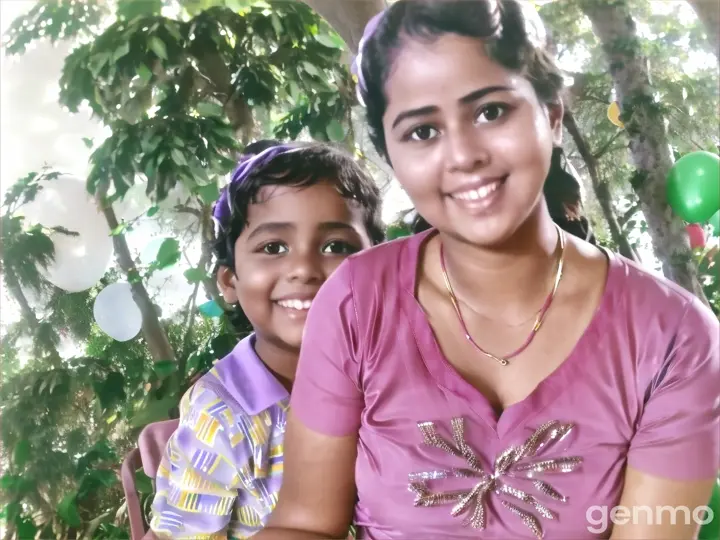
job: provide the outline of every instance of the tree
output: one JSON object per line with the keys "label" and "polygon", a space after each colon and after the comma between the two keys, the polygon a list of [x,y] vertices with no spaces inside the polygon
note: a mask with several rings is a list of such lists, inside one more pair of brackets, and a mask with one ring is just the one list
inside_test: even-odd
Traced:
{"label": "tree", "polygon": [[[561,61],[579,53],[587,58],[582,73],[567,73],[574,78],[572,112],[583,138],[598,140],[590,144],[608,158],[629,146],[634,167],[629,167],[623,160],[595,158],[600,179],[616,177],[624,180],[609,186],[616,204],[608,204],[609,194],[598,193],[606,219],[614,230],[613,219],[621,228],[633,223],[647,228],[656,255],[662,263],[666,275],[705,300],[682,221],[673,216],[665,199],[664,186],[673,159],[669,144],[680,155],[688,151],[713,148],[715,127],[710,127],[704,119],[692,117],[698,106],[707,107],[709,103],[717,103],[717,94],[711,88],[717,85],[717,74],[710,70],[689,74],[682,69],[688,55],[687,45],[679,46],[686,39],[692,47],[704,47],[696,26],[684,27],[676,13],[658,13],[649,2],[637,0],[632,3],[632,15],[627,1],[601,2],[571,0],[560,5],[554,2],[543,6],[541,13],[559,44]],[[607,107],[614,99],[621,103],[624,128],[614,128],[605,118]],[[626,25],[634,24],[632,17],[640,18],[651,34],[641,37]],[[615,230],[612,235],[616,244],[624,250]],[[604,73],[609,57],[611,66],[610,74]],[[618,34],[614,25],[620,25],[624,33]],[[590,19],[592,26],[585,26],[583,21]],[[629,201],[623,208],[616,202]],[[618,97],[610,98],[611,88]],[[577,142],[578,132],[571,135]]]}
{"label": "tree", "polygon": [[711,43],[713,47],[713,51],[720,62],[720,4],[712,0],[688,0],[704,25]]}
{"label": "tree", "polygon": [[[25,347],[22,324],[12,326],[2,340],[3,365],[9,368],[0,394],[3,422],[0,428],[5,475],[0,481],[0,492],[8,534],[18,536],[123,538],[122,496],[116,479],[120,461],[146,423],[175,416],[179,398],[192,381],[236,345],[239,330],[228,317],[209,318],[198,313],[197,294],[202,287],[207,298],[223,303],[210,273],[213,236],[210,204],[217,198],[219,181],[231,168],[242,142],[252,137],[312,137],[352,146],[354,138],[350,118],[354,95],[348,67],[342,62],[343,42],[329,26],[302,3],[247,1],[170,3],[178,16],[162,16],[162,2],[122,0],[116,4],[64,0],[43,2],[12,25],[7,50],[18,55],[33,39],[83,39],[83,43],[68,56],[61,81],[61,102],[74,112],[85,102],[112,131],[111,137],[95,146],[87,185],[102,208],[112,232],[117,264],[90,292],[70,294],[51,289],[48,311],[27,298],[22,311],[29,318],[51,326],[80,353],[49,366]],[[102,287],[121,279],[129,280],[144,317],[143,338],[119,344],[103,334],[93,323],[92,304]],[[144,221],[166,219],[177,221],[191,218],[185,232],[163,242],[155,260],[148,265],[134,257],[126,240]],[[181,266],[193,290],[180,312],[164,317],[150,289],[150,278],[163,268]],[[3,269],[41,269],[46,260],[23,252],[18,241],[4,242]],[[137,217],[122,219],[121,204],[134,184],[142,185],[151,202]],[[17,219],[15,229],[3,228],[3,234],[25,235],[30,229]],[[138,481],[147,498],[153,488],[140,474]],[[87,14],[78,22],[71,17],[79,12]],[[199,257],[188,258],[194,244]]]}
{"label": "tree", "polygon": [[[209,206],[218,196],[218,180],[231,169],[238,146],[270,124],[278,137],[296,138],[306,129],[316,139],[343,141],[349,137],[351,95],[349,69],[340,62],[343,43],[320,18],[301,3],[275,2],[247,2],[239,9],[232,9],[221,2],[181,2],[177,19],[161,16],[162,1],[118,1],[112,24],[102,29],[100,19],[108,13],[83,2],[65,1],[50,9],[36,9],[12,26],[7,50],[19,54],[38,34],[38,28],[51,28],[50,39],[71,35],[91,35],[93,40],[75,49],[66,61],[61,84],[61,103],[74,112],[85,102],[112,130],[112,135],[95,150],[91,159],[93,165],[87,187],[95,195],[113,233],[116,257],[133,288],[133,295],[143,314],[143,333],[156,362],[175,357],[123,235],[127,225],[119,222],[113,206],[135,182],[144,182],[149,196],[158,204],[176,187],[187,195],[177,209],[199,216],[206,244],[200,274],[208,270],[212,226]],[[87,26],[78,26],[68,5],[88,11]],[[207,293],[223,304],[212,278],[201,279]]]}

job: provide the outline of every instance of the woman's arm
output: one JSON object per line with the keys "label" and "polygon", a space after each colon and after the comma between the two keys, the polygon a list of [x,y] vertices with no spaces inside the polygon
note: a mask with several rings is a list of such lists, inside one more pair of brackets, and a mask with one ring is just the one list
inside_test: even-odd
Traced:
{"label": "woman's arm", "polygon": [[256,535],[257,540],[314,538],[343,539],[347,537],[349,527],[351,523],[356,494],[354,470],[357,451],[357,435],[340,437],[330,436],[315,432],[304,425],[290,411],[285,440],[285,453],[284,476],[277,507],[271,517],[267,528]]}
{"label": "woman's arm", "polygon": [[628,467],[625,478],[625,484],[620,504],[620,509],[616,515],[611,540],[688,540],[696,538],[699,528],[698,519],[703,519],[702,507],[707,506],[715,479],[691,481],[677,481],[650,475]]}
{"label": "woman's arm", "polygon": [[658,360],[640,421],[630,444],[625,482],[618,514],[611,520],[614,525],[611,539],[662,540],[690,540],[696,537],[703,515],[701,507],[707,506],[720,465],[720,325],[711,311],[694,298],[682,316],[675,332],[669,337],[666,358]]}

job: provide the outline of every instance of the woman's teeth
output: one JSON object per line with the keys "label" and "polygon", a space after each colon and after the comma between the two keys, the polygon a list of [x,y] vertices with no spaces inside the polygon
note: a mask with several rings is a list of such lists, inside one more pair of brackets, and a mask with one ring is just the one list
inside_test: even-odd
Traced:
{"label": "woman's teeth", "polygon": [[482,186],[479,188],[471,190],[456,193],[451,196],[454,198],[471,201],[480,200],[486,198],[500,187],[501,182],[494,182],[494,183]]}
{"label": "woman's teeth", "polygon": [[309,310],[312,300],[305,300],[292,299],[288,300],[281,300],[276,303],[283,307],[300,311],[303,310]]}

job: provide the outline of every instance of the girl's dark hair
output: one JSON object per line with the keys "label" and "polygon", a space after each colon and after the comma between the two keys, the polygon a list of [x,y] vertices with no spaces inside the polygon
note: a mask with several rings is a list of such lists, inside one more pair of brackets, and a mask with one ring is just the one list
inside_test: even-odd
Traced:
{"label": "girl's dark hair", "polygon": [[[543,43],[537,41],[545,36],[539,34],[528,19],[520,2],[515,0],[399,0],[386,10],[374,31],[363,47],[362,52],[360,91],[365,104],[370,136],[377,151],[389,161],[382,120],[387,106],[385,84],[398,51],[406,39],[431,41],[447,33],[483,40],[488,55],[499,64],[522,75],[530,81],[540,101],[546,104],[560,103],[563,86],[563,77]],[[580,183],[563,167],[562,150],[557,148],[554,152],[544,190],[551,216],[558,225],[570,233],[592,240],[588,222],[582,214],[582,201]],[[414,224],[414,231],[425,230],[431,226],[419,215]]]}
{"label": "girl's dark hair", "polygon": [[[380,190],[373,180],[350,155],[329,145],[320,143],[296,143],[301,149],[274,157],[267,165],[257,168],[246,180],[228,186],[231,205],[231,212],[227,222],[218,224],[214,246],[214,250],[218,265],[228,266],[235,272],[234,247],[237,239],[247,225],[248,206],[257,202],[260,190],[266,186],[308,187],[324,181],[334,182],[339,194],[343,197],[356,203],[363,209],[365,226],[371,241],[375,244],[381,243],[385,239],[384,228],[381,217],[381,197]],[[244,149],[243,155],[253,155],[280,144],[277,140],[262,140],[250,144]]]}

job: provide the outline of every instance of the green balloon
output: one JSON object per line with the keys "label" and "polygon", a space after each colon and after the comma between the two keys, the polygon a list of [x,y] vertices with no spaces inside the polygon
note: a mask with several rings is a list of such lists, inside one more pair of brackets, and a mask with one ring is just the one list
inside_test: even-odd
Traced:
{"label": "green balloon", "polygon": [[674,212],[685,221],[691,223],[704,223],[720,209],[720,156],[702,150],[685,155],[675,163],[670,172],[666,188],[667,200]]}
{"label": "green balloon", "polygon": [[716,540],[720,539],[720,479],[718,479],[715,484],[710,500],[707,506],[711,509],[714,515],[710,522],[702,525],[698,535],[698,540]]}
{"label": "green balloon", "polygon": [[720,237],[720,211],[717,211],[708,221],[708,222],[713,228],[713,235],[716,236]]}

